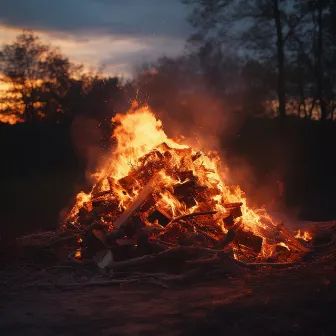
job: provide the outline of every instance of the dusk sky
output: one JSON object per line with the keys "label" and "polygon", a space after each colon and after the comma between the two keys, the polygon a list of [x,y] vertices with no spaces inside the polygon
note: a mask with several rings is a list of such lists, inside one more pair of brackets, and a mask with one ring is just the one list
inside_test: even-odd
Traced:
{"label": "dusk sky", "polygon": [[62,52],[76,62],[83,63],[87,68],[105,65],[104,72],[112,75],[131,76],[134,67],[148,61],[152,61],[163,55],[174,56],[182,52],[187,38],[190,33],[191,29],[186,20],[188,9],[178,0],[0,0],[0,44],[11,41],[24,29],[30,29],[39,34],[43,40],[61,48]]}

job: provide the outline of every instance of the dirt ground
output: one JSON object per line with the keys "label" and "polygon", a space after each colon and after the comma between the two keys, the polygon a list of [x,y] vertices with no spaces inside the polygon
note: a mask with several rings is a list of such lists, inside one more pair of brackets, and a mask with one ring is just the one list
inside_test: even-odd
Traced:
{"label": "dirt ground", "polygon": [[336,291],[336,260],[330,260],[327,262],[308,265],[299,269],[295,268],[284,270],[263,270],[253,271],[248,275],[236,277],[225,277],[199,282],[172,289],[162,289],[130,285],[126,287],[88,287],[69,290],[62,289],[24,289],[10,280],[16,271],[1,271],[0,335],[68,336],[73,335],[163,335],[310,335],[336,335],[335,307]]}

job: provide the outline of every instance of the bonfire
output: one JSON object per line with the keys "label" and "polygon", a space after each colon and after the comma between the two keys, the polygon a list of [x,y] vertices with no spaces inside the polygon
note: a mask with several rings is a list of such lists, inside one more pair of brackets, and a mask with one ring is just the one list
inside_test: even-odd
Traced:
{"label": "bonfire", "polygon": [[149,239],[155,239],[163,245],[178,245],[199,246],[222,249],[234,242],[232,251],[235,259],[250,257],[256,260],[276,258],[276,252],[286,250],[286,257],[291,260],[307,250],[301,242],[286,231],[281,223],[275,223],[264,209],[253,209],[248,207],[248,203],[240,187],[226,185],[218,153],[211,151],[207,152],[197,151],[179,139],[175,140],[169,139],[163,129],[162,122],[156,118],[147,106],[138,108],[135,103],[127,114],[119,114],[111,120],[116,125],[112,136],[116,141],[116,148],[102,170],[96,174],[97,182],[89,194],[81,193],[77,196],[77,201],[64,224],[64,230],[105,230],[103,242],[106,246],[121,245],[137,245],[137,237],[143,233],[147,233]]}
{"label": "bonfire", "polygon": [[[184,139],[169,139],[163,129],[163,125],[147,106],[139,107],[135,103],[127,114],[118,114],[113,118],[115,147],[112,153],[95,175],[96,180],[90,193],[81,192],[77,196],[75,204],[62,223],[60,233],[44,236],[44,247],[50,247],[66,242],[69,250],[68,258],[74,263],[98,265],[105,274],[116,275],[118,271],[127,271],[130,277],[134,271],[158,273],[163,284],[163,271],[165,282],[195,276],[195,271],[199,274],[204,274],[210,271],[230,272],[234,269],[261,265],[286,266],[300,260],[310,251],[311,235],[307,232],[291,232],[285,228],[285,223],[276,223],[264,208],[256,209],[249,207],[248,201],[240,187],[227,185],[227,169],[221,162],[219,154],[213,151],[204,152],[187,144]],[[28,238],[21,237],[21,244],[32,244],[34,238],[31,234]],[[173,278],[167,278],[167,274],[174,274]]]}

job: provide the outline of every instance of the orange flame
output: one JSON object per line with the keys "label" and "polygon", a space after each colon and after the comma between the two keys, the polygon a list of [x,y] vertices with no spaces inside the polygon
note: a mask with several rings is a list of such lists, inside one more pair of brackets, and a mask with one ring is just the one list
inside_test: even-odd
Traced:
{"label": "orange flame", "polygon": [[[233,187],[225,185],[225,174],[221,171],[219,154],[215,152],[200,153],[195,151],[191,147],[168,138],[163,129],[161,121],[157,119],[147,106],[138,108],[136,102],[127,114],[117,114],[111,121],[116,125],[112,137],[117,141],[113,153],[106,163],[104,169],[95,174],[99,179],[90,194],[80,193],[77,197],[77,202],[69,216],[75,222],[79,210],[91,201],[92,197],[96,197],[94,190],[98,189],[101,195],[106,192],[109,196],[98,196],[108,198],[109,202],[117,205],[109,215],[114,222],[131,202],[135,200],[146,183],[146,178],[154,174],[154,170],[160,174],[160,191],[153,195],[157,206],[167,212],[173,217],[189,214],[198,211],[218,211],[211,222],[206,225],[215,225],[221,233],[226,232],[221,220],[230,213],[225,204],[229,203],[242,202],[242,216],[240,220],[245,228],[264,238],[266,231],[270,236],[275,229],[275,225],[267,212],[263,209],[253,209],[249,207],[243,192],[239,186]],[[204,199],[198,200],[197,196],[188,204],[175,196],[174,190],[185,183],[192,182],[186,173],[191,173],[197,180],[197,187],[210,191]],[[264,243],[262,253],[265,257],[272,254],[273,247]],[[186,179],[181,177],[182,172],[186,174]]]}
{"label": "orange flame", "polygon": [[288,250],[290,250],[289,246],[283,242],[280,242],[278,245],[283,247],[287,249]]}
{"label": "orange flame", "polygon": [[307,241],[307,242],[312,240],[312,235],[307,231],[305,231],[301,232],[300,228],[295,236],[295,238],[300,239]]}

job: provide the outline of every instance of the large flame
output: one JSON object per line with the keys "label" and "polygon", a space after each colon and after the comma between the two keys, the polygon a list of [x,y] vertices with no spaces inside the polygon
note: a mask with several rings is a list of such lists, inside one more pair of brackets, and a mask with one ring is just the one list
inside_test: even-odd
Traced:
{"label": "large flame", "polygon": [[162,128],[162,122],[154,117],[148,107],[137,108],[137,104],[134,102],[131,110],[128,114],[118,114],[111,120],[116,126],[113,135],[117,142],[117,145],[114,154],[113,162],[110,163],[109,168],[110,173],[115,179],[119,179],[127,175],[133,166],[137,165],[139,158],[150,152],[155,147],[165,142],[174,148],[186,148],[186,146],[180,146],[169,139]]}
{"label": "large flame", "polygon": [[[77,203],[70,213],[68,220],[72,225],[77,225],[79,211],[94,199],[105,197],[109,205],[108,210],[101,220],[113,223],[137,197],[153,174],[159,174],[160,187],[153,195],[155,206],[170,214],[170,218],[202,211],[217,211],[211,221],[206,223],[209,232],[218,239],[226,230],[223,225],[223,219],[231,212],[225,205],[238,202],[242,203],[241,209],[242,215],[237,221],[248,230],[264,238],[262,255],[268,255],[269,241],[275,226],[271,218],[264,209],[254,209],[250,208],[242,190],[238,186],[234,187],[226,185],[225,176],[221,171],[221,162],[218,153],[212,152],[205,153],[197,151],[186,145],[168,138],[163,129],[162,122],[156,118],[147,105],[140,108],[134,103],[131,109],[127,114],[117,114],[112,120],[115,126],[112,136],[116,141],[116,146],[104,169],[97,173],[98,181],[92,190],[90,194],[80,193],[77,198]],[[197,179],[197,185],[196,190],[201,190],[191,199],[177,198],[175,191],[186,183],[192,183],[193,179]],[[146,216],[142,217],[146,222]]]}

